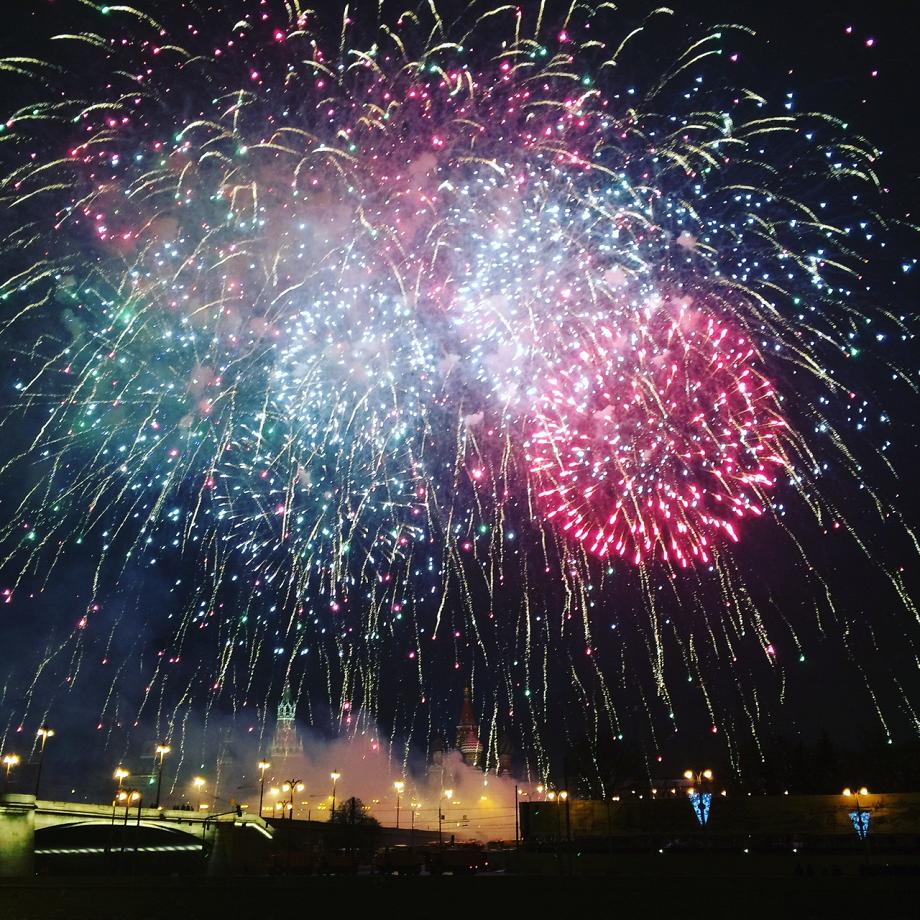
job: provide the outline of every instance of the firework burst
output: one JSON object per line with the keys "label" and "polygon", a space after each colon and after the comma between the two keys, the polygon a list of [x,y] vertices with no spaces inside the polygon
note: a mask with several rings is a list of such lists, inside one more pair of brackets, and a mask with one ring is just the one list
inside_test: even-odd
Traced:
{"label": "firework burst", "polygon": [[[888,466],[886,439],[863,440],[875,404],[848,381],[853,357],[887,337],[909,337],[903,318],[863,306],[865,261],[876,242],[876,150],[832,116],[793,113],[748,90],[709,90],[708,75],[735,62],[723,53],[751,31],[728,25],[702,34],[645,81],[628,78],[638,50],[673,14],[661,9],[627,29],[609,4],[533,9],[472,4],[458,23],[442,19],[434,3],[398,18],[324,20],[294,3],[239,3],[180,24],[156,5],[78,7],[96,21],[59,37],[50,61],[15,56],[0,63],[22,105],[7,114],[3,136],[5,226],[2,335],[15,375],[4,476],[24,477],[3,529],[8,600],[43,587],[69,559],[92,560],[86,612],[40,665],[72,686],[97,644],[131,627],[142,635],[145,709],[156,698],[163,736],[195,696],[257,706],[280,680],[298,679],[306,698],[353,731],[379,717],[407,736],[429,735],[446,701],[444,669],[482,680],[493,761],[498,731],[512,724],[528,762],[547,770],[542,730],[556,687],[577,688],[608,736],[622,735],[621,706],[640,658],[649,665],[636,684],[650,725],[676,712],[665,670],[663,586],[690,608],[711,596],[732,613],[715,625],[704,616],[674,632],[672,650],[736,750],[730,711],[759,709],[757,680],[737,682],[735,703],[709,691],[749,643],[784,687],[776,647],[802,648],[798,628],[780,615],[767,622],[734,544],[748,532],[786,547],[845,632],[854,617],[838,612],[800,537],[835,522],[913,616],[917,613],[904,580],[839,513],[838,494],[859,495],[882,520],[896,515],[880,484],[866,482],[864,457]],[[597,629],[620,606],[632,608],[631,650],[598,648]],[[143,609],[144,580],[170,571],[168,613]],[[95,94],[74,90],[86,54],[104,77]],[[196,665],[171,682],[168,668],[190,658]],[[116,719],[110,693],[98,724]],[[914,387],[884,354],[893,379]]]}

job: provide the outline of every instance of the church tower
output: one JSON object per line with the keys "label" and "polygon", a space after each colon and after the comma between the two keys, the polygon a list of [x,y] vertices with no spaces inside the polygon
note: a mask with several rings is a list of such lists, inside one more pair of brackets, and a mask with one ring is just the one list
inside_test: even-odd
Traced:
{"label": "church tower", "polygon": [[466,687],[464,691],[464,699],[459,722],[457,726],[457,746],[462,756],[464,763],[473,767],[479,767],[483,748],[478,736],[478,728],[473,711],[470,688]]}
{"label": "church tower", "polygon": [[286,682],[277,711],[277,720],[271,750],[271,759],[275,762],[281,762],[286,759],[303,753],[303,745],[298,735],[295,723],[296,709],[288,684]]}

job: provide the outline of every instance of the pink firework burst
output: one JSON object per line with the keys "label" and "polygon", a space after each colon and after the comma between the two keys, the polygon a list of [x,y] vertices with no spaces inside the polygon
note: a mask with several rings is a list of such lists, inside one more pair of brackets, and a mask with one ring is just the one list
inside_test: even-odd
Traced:
{"label": "pink firework burst", "polygon": [[655,558],[685,566],[694,561],[708,562],[710,544],[717,539],[739,540],[739,522],[747,516],[763,514],[766,491],[774,485],[777,470],[789,466],[784,443],[789,434],[772,383],[761,373],[758,352],[746,334],[709,309],[691,305],[686,298],[660,300],[621,310],[604,323],[573,335],[567,356],[547,378],[536,400],[528,453],[531,474],[544,515],[598,557],[621,556],[636,563]]}

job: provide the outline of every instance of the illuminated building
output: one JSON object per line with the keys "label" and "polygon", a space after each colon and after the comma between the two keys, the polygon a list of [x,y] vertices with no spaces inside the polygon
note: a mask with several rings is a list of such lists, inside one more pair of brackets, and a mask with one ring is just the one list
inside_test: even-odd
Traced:
{"label": "illuminated building", "polygon": [[271,750],[271,760],[277,764],[291,757],[303,754],[303,744],[297,732],[295,721],[296,715],[296,706],[291,695],[289,687],[286,683],[277,710],[277,720]]}

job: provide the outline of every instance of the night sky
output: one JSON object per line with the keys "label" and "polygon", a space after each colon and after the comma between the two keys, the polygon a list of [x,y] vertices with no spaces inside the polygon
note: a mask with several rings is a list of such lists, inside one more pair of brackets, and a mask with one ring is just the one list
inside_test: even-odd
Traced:
{"label": "night sky", "polygon": [[[298,716],[322,738],[350,732],[388,740],[421,763],[434,739],[452,732],[465,684],[471,684],[492,763],[508,737],[519,772],[578,772],[587,792],[608,781],[669,776],[686,762],[717,762],[723,775],[756,788],[794,745],[827,736],[840,749],[910,746],[920,730],[920,621],[897,596],[918,597],[917,554],[908,531],[917,526],[918,400],[891,367],[917,385],[916,274],[903,270],[918,254],[917,236],[894,222],[883,231],[886,245],[859,246],[863,288],[848,306],[905,316],[907,333],[850,361],[843,378],[873,418],[891,413],[885,430],[847,439],[867,484],[894,513],[881,522],[868,495],[832,467],[820,480],[825,501],[842,512],[818,523],[792,489],[778,486],[772,500],[788,503],[788,514],[746,521],[742,541],[725,549],[732,590],[720,591],[715,578],[650,576],[647,586],[627,564],[594,579],[590,661],[585,660],[583,627],[549,626],[567,610],[567,585],[544,559],[539,527],[527,528],[524,499],[511,498],[499,579],[451,583],[443,595],[444,638],[424,653],[424,673],[416,656],[437,614],[443,578],[420,551],[406,590],[375,593],[371,628],[365,591],[356,589],[329,625],[329,596],[318,579],[295,598],[274,589],[264,575],[287,565],[277,552],[257,579],[249,551],[222,555],[217,541],[186,553],[162,551],[154,563],[135,551],[131,525],[100,537],[131,500],[143,517],[154,501],[112,490],[100,494],[99,527],[59,554],[57,540],[78,532],[90,489],[59,497],[60,470],[30,447],[62,389],[60,379],[24,409],[17,388],[65,330],[77,327],[57,293],[34,319],[11,321],[27,301],[14,292],[3,300],[0,453],[0,587],[12,593],[0,610],[0,738],[3,748],[25,754],[42,720],[56,728],[50,784],[90,794],[108,775],[108,765],[149,753],[161,736],[187,748],[191,760],[207,763],[230,737],[247,749],[263,748],[285,680],[298,696]],[[832,112],[880,148],[878,209],[883,218],[910,222],[919,212],[915,46],[900,3],[829,2],[749,4],[677,1],[675,18],[626,65],[600,81],[605,93],[622,77],[646,86],[693,33],[718,22],[743,23],[758,35],[738,38],[737,82],[768,98],[771,112]],[[101,28],[99,12],[66,0],[23,0],[4,11],[1,56],[66,62],[77,97],[110,99],[104,55],[63,49],[47,35]],[[770,371],[778,389],[791,395],[789,414],[801,429],[822,389],[787,363]],[[18,507],[26,493],[38,495],[51,483],[44,507],[59,501],[53,538],[32,556],[21,547],[37,517]],[[5,118],[36,96],[58,98],[17,73],[0,74],[0,104]],[[135,6],[152,11],[177,36],[218,19],[166,1]],[[8,182],[1,194],[2,236],[12,238],[21,220],[49,223],[42,203],[9,207],[17,192]],[[840,187],[819,187],[803,176],[803,196],[816,203],[828,195],[837,219],[859,219]],[[170,496],[179,530],[197,505],[201,480],[188,478]],[[183,98],[181,74],[166,76],[177,125],[196,118],[193,92]],[[45,161],[72,129],[51,122],[36,130],[35,158]],[[26,271],[35,253],[8,243],[0,251],[0,278]],[[41,229],[37,248],[52,259],[83,244]],[[6,142],[0,143],[0,171],[7,177],[30,147]],[[449,444],[436,455],[435,474],[450,492],[449,432],[434,432]],[[86,248],[86,264],[112,264],[125,255],[103,246]],[[650,8],[628,1],[614,42]],[[706,84],[714,99],[732,98],[725,67],[721,83]],[[543,610],[540,640],[531,640],[524,620]],[[536,675],[534,696],[524,696],[523,658]],[[478,563],[487,570],[497,550],[484,543]],[[92,467],[92,441],[71,449]],[[846,428],[859,412],[828,410]],[[242,10],[282,9],[282,4],[237,3]],[[700,693],[689,674],[704,674],[707,693]],[[266,43],[252,42],[271,61],[270,24]],[[876,450],[879,436],[892,441],[883,459]],[[221,34],[234,24],[229,13],[219,17]],[[655,632],[660,632],[661,667],[656,668]],[[650,626],[649,597],[653,597],[658,626]],[[766,640],[751,630],[754,609]],[[287,629],[294,620],[303,621],[303,637]],[[132,419],[130,406],[109,422]],[[369,629],[380,634],[354,644]]]}

